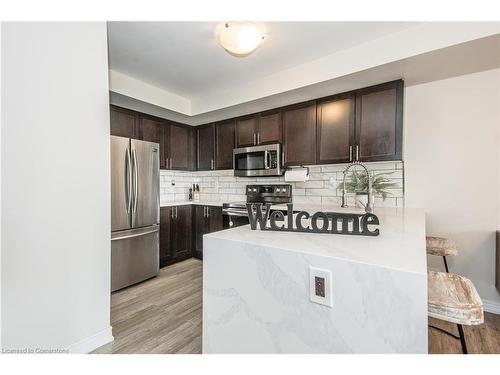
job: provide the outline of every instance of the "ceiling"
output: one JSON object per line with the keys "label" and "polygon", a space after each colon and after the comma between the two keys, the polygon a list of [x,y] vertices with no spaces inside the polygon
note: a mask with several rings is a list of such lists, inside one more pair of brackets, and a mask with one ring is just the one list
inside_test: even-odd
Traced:
{"label": "ceiling", "polygon": [[236,86],[244,86],[246,83],[360,44],[397,32],[415,25],[409,22],[276,22],[256,23],[267,36],[262,44],[251,56],[244,58],[234,57],[225,52],[216,42],[214,31],[219,23],[215,22],[108,22],[109,51],[109,65],[111,69],[180,96],[189,98]]}

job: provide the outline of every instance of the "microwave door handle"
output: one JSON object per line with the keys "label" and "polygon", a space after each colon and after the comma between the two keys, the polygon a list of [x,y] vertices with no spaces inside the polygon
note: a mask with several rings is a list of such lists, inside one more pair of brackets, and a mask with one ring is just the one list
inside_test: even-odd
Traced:
{"label": "microwave door handle", "polygon": [[266,169],[270,169],[269,157],[269,153],[266,149],[264,152],[264,168]]}

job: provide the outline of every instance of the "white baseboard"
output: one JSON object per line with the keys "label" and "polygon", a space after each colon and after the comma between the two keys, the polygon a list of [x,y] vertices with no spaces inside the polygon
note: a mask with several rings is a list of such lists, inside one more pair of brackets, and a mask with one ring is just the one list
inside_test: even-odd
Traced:
{"label": "white baseboard", "polygon": [[111,326],[93,335],[68,346],[67,349],[69,353],[80,354],[85,354],[89,353],[98,348],[108,343],[112,342],[115,339],[112,335],[112,328]]}
{"label": "white baseboard", "polygon": [[487,300],[482,299],[483,305],[483,307],[484,311],[500,315],[500,303],[498,302]]}

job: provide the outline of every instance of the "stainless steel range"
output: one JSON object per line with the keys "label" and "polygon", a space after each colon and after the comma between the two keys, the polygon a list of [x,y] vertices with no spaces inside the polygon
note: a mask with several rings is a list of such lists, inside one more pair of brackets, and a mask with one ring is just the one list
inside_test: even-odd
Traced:
{"label": "stainless steel range", "polygon": [[279,205],[283,205],[283,210],[286,210],[286,204],[292,202],[292,186],[289,184],[284,184],[280,185],[247,185],[246,190],[246,194],[247,200],[243,202],[223,203],[223,225],[224,229],[249,224],[248,213],[246,205],[248,203],[270,203],[274,206],[278,205],[278,207],[273,207],[273,209],[280,209]]}

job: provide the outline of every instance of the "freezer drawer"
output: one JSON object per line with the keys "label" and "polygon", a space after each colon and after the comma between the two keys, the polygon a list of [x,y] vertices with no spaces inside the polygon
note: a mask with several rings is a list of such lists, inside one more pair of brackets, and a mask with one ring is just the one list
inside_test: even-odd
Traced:
{"label": "freezer drawer", "polygon": [[111,233],[111,292],[128,286],[158,275],[159,271],[159,225],[153,225],[153,226]]}

